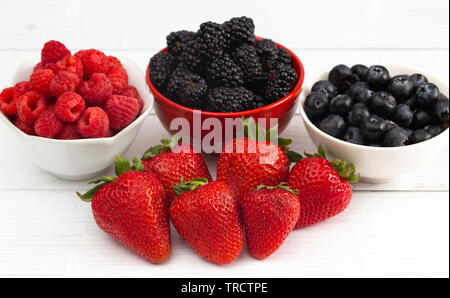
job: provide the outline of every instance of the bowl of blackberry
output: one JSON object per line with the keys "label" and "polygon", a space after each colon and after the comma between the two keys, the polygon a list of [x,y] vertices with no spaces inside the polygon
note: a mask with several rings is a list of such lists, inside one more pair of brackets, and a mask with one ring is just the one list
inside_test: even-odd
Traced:
{"label": "bowl of blackberry", "polygon": [[368,67],[358,63],[351,68],[345,65],[338,65],[318,78],[301,98],[300,109],[304,124],[310,137],[315,144],[323,144],[331,154],[341,157],[355,164],[366,182],[377,183],[386,183],[417,170],[435,158],[448,143],[449,109],[448,84],[432,76],[412,68],[392,65],[388,66],[376,65]]}
{"label": "bowl of blackberry", "polygon": [[[267,126],[270,118],[278,118],[279,132],[284,130],[294,115],[304,78],[304,70],[301,61],[292,51],[273,41],[255,36],[255,26],[252,18],[238,17],[221,24],[212,22],[202,23],[196,32],[183,30],[170,33],[167,37],[167,47],[152,57],[147,69],[147,82],[151,92],[155,98],[155,111],[164,127],[169,131],[172,120],[180,117],[189,120],[192,129],[194,111],[201,111],[202,121],[209,118],[219,119],[223,125],[226,118],[247,118],[252,117],[256,120],[265,119]],[[202,131],[203,137],[210,131]]]}

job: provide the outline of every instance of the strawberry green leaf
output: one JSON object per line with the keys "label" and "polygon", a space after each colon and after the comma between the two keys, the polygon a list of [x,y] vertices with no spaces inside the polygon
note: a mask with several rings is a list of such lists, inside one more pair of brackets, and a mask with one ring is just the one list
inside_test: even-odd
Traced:
{"label": "strawberry green leaf", "polygon": [[133,163],[133,167],[132,165],[131,170],[135,171],[142,172],[144,171],[144,167],[143,163],[137,158],[135,157],[132,159]]}
{"label": "strawberry green leaf", "polygon": [[86,202],[91,202],[93,198],[99,189],[109,183],[101,183],[103,184],[99,184],[86,192],[85,194],[80,194],[82,193],[77,192],[78,197],[82,200]]}
{"label": "strawberry green leaf", "polygon": [[296,163],[303,159],[303,156],[298,153],[294,151],[290,151],[290,149],[286,154],[286,155],[288,158],[290,163]]}
{"label": "strawberry green leaf", "polygon": [[170,135],[170,139],[162,139],[160,144],[151,147],[146,151],[145,151],[141,159],[142,161],[149,160],[158,155],[162,153],[167,152],[172,148],[174,148],[181,140],[182,139],[177,139],[174,135]]}
{"label": "strawberry green leaf", "polygon": [[259,185],[255,187],[257,189],[255,190],[260,190],[265,189],[270,190],[281,189],[291,193],[295,195],[298,195],[299,193],[299,191],[292,189],[288,186],[286,182],[283,182],[276,186],[273,186]]}
{"label": "strawberry green leaf", "polygon": [[195,191],[196,189],[209,183],[208,179],[206,178],[197,178],[187,182],[184,182],[184,177],[182,177],[179,182],[176,186],[172,185],[172,189],[173,189],[176,196],[179,196],[185,192],[190,191]]}
{"label": "strawberry green leaf", "polygon": [[127,172],[131,170],[131,166],[129,160],[124,157],[120,155],[117,155],[115,161],[115,172],[118,177]]}
{"label": "strawberry green leaf", "polygon": [[102,177],[100,177],[93,180],[88,183],[89,184],[97,184],[102,182],[111,183],[115,181],[116,179],[116,177],[104,176]]}

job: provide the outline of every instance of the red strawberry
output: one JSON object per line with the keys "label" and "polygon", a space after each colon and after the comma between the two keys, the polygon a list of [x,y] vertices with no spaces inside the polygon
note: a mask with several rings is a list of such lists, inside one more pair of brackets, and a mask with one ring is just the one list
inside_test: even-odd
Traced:
{"label": "red strawberry", "polygon": [[152,147],[146,152],[142,158],[145,169],[143,170],[158,177],[164,187],[166,193],[166,197],[169,207],[175,198],[175,195],[172,186],[177,185],[181,178],[183,178],[188,181],[196,178],[203,177],[207,178],[210,182],[212,179],[209,170],[201,155],[198,153],[190,146],[181,142],[178,143],[176,139],[172,137],[170,141],[166,139],[161,140],[162,144]]}
{"label": "red strawberry", "polygon": [[336,159],[331,162],[327,161],[323,148],[319,145],[319,153],[313,155],[307,154],[307,158],[300,160],[292,169],[288,180],[288,184],[291,188],[299,191],[299,198],[301,206],[301,210],[299,219],[295,228],[302,228],[330,218],[344,211],[350,203],[353,193],[350,183],[355,183],[359,180],[360,176],[355,174],[355,168],[353,164],[348,164],[344,161]]}
{"label": "red strawberry", "polygon": [[266,258],[276,251],[281,246],[295,226],[298,220],[300,213],[300,204],[297,196],[298,192],[290,189],[283,183],[275,187],[270,187],[261,185],[245,193],[241,198],[240,204],[245,230],[247,246],[251,255],[258,259],[262,259]]}
{"label": "red strawberry", "polygon": [[133,168],[125,158],[118,156],[116,160],[116,177],[102,177],[91,182],[94,183],[102,183],[84,195],[77,194],[85,201],[92,201],[92,211],[97,224],[103,231],[130,249],[153,263],[162,263],[168,259],[171,245],[170,240],[170,227],[167,209],[165,204],[163,187],[156,177],[147,173],[142,173],[143,166],[135,157]]}
{"label": "red strawberry", "polygon": [[218,264],[227,264],[233,262],[239,255],[244,245],[244,235],[240,220],[237,200],[229,186],[221,182],[214,182],[208,183],[208,180],[204,178],[199,178],[186,183],[181,182],[173,189],[179,196],[175,200],[170,208],[170,214],[173,224],[180,235],[199,255],[212,262]]}

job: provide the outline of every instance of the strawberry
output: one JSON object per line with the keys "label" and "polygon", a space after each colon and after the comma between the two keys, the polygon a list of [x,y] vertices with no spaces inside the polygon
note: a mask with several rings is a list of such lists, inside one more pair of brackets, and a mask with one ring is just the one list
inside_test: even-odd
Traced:
{"label": "strawberry", "polygon": [[152,147],[146,151],[142,158],[144,166],[144,172],[152,174],[159,178],[166,192],[166,198],[168,202],[168,206],[170,206],[175,197],[172,186],[177,185],[182,177],[187,181],[200,177],[204,177],[211,181],[212,179],[208,168],[201,155],[198,153],[190,146],[181,142],[178,142],[176,138],[172,137],[170,140],[165,139],[161,140],[162,145],[157,145]]}
{"label": "strawberry", "polygon": [[278,144],[271,142],[271,134],[277,127],[267,131],[263,140],[248,133],[252,129],[256,132],[256,136],[260,135],[262,128],[257,126],[252,128],[254,120],[250,118],[244,125],[246,133],[244,137],[234,139],[227,144],[224,148],[218,159],[217,172],[217,180],[229,184],[238,198],[245,192],[251,188],[258,185],[276,186],[282,182],[287,181],[290,161],[295,161],[295,153],[291,151],[287,152],[286,147],[293,141],[284,139],[278,139]]}
{"label": "strawberry", "polygon": [[247,248],[251,255],[258,259],[265,259],[276,251],[281,246],[295,226],[298,220],[300,213],[300,205],[298,197],[298,191],[292,190],[285,185],[287,183],[281,183],[279,186],[272,187],[261,185],[254,188],[245,193],[240,200],[241,212],[245,229]]}
{"label": "strawberry", "polygon": [[144,166],[135,157],[133,168],[125,158],[118,156],[116,160],[116,177],[102,177],[90,182],[100,184],[83,195],[77,193],[80,198],[85,201],[92,201],[92,210],[96,223],[102,230],[139,255],[154,263],[162,263],[168,259],[171,245],[170,238],[170,226],[163,187],[157,178],[150,174],[142,172]]}
{"label": "strawberry", "polygon": [[323,148],[319,145],[319,153],[313,155],[307,154],[307,158],[301,159],[292,169],[288,180],[288,184],[291,188],[299,191],[299,198],[301,206],[300,216],[295,228],[301,228],[323,221],[336,215],[344,211],[348,206],[354,193],[350,184],[358,182],[360,176],[355,173],[355,168],[353,164],[348,164],[344,161],[337,159],[330,162],[326,158]]}
{"label": "strawberry", "polygon": [[211,182],[210,184],[206,178],[198,178],[191,181],[184,183],[182,179],[178,185],[174,187],[174,191],[178,196],[174,201],[169,211],[171,219],[176,229],[182,238],[202,257],[216,264],[227,264],[232,262],[238,257],[244,246],[244,233],[240,220],[238,203],[230,187],[226,184],[222,182]]}

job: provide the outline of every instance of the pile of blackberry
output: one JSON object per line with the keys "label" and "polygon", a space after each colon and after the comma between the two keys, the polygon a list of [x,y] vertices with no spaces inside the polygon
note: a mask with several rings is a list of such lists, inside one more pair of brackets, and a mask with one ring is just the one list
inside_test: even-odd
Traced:
{"label": "pile of blackberry", "polygon": [[356,65],[351,68],[344,65],[337,65],[329,74],[329,78],[315,83],[305,101],[304,109],[307,115],[318,128],[331,136],[354,144],[381,147],[396,147],[420,143],[437,136],[449,127],[449,99],[441,93],[438,87],[421,74],[391,76],[389,72],[385,67],[376,65],[369,68],[363,65]]}
{"label": "pile of blackberry", "polygon": [[166,97],[184,106],[214,112],[235,112],[251,110],[268,105],[284,97],[292,91],[297,81],[297,72],[292,68],[291,55],[285,50],[277,47],[273,41],[268,39],[256,41],[255,36],[255,27],[252,18],[238,17],[221,24],[210,22],[203,23],[197,32],[185,31],[173,32],[167,36],[168,51],[159,53],[152,57],[150,61],[150,79],[158,90]]}

